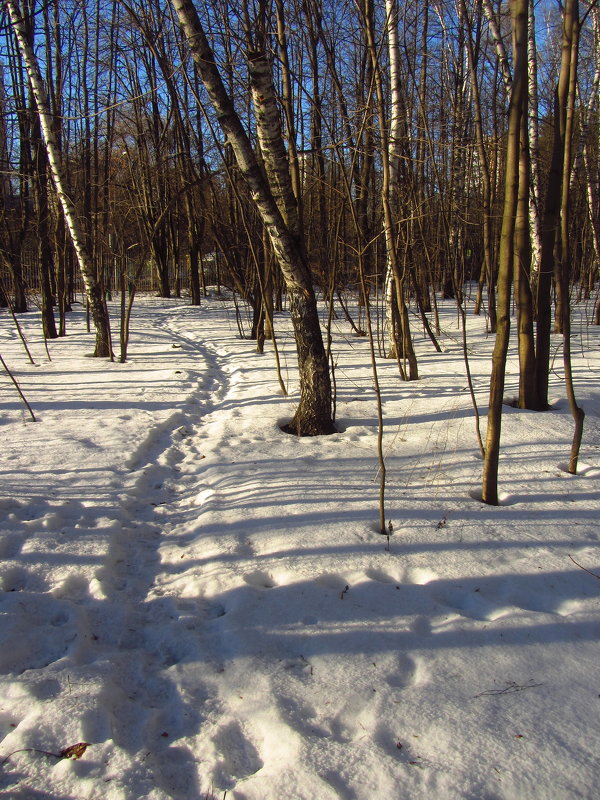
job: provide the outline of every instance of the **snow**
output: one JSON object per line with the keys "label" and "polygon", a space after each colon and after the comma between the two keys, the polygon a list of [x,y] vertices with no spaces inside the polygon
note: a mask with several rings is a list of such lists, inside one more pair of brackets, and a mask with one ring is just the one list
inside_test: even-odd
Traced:
{"label": "snow", "polygon": [[[0,316],[0,348],[39,420],[33,424],[6,374],[0,382],[0,762],[0,796],[13,799],[175,800],[291,800],[596,798],[600,745],[600,556],[600,329],[584,325],[592,306],[578,306],[573,347],[577,395],[587,414],[578,476],[565,472],[573,427],[565,399],[559,337],[553,344],[552,411],[541,414],[505,407],[500,468],[502,504],[492,508],[477,501],[482,471],[454,308],[442,305],[442,354],[417,330],[421,381],[402,384],[395,363],[379,361],[385,415],[386,515],[394,529],[389,541],[378,532],[377,423],[367,340],[355,337],[342,316],[334,321],[338,434],[300,440],[279,431],[297,402],[294,346],[286,315],[277,315],[276,326],[288,397],[280,392],[271,345],[259,356],[252,342],[239,338],[232,300],[211,297],[197,310],[183,301],[141,297],[134,307],[129,361],[122,364],[89,358],[93,343],[80,308],[69,317],[69,337],[48,343],[52,360],[47,360],[36,311],[20,317],[36,364],[30,365],[9,315]],[[484,428],[492,339],[483,319],[468,315],[469,353]],[[511,349],[506,395],[516,390],[516,356]],[[58,757],[67,746],[89,743],[80,759]]]}

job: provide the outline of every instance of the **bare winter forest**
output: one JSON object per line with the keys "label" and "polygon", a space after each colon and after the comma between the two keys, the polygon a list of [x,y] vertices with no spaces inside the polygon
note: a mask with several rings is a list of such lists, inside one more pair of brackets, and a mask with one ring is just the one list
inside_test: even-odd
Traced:
{"label": "bare winter forest", "polygon": [[411,326],[423,326],[438,349],[437,296],[454,297],[462,314],[464,281],[478,282],[475,314],[485,314],[495,339],[483,487],[485,502],[497,503],[496,479],[506,351],[514,305],[520,361],[519,408],[547,408],[551,325],[563,333],[567,392],[576,427],[570,464],[574,472],[583,421],[570,378],[570,304],[596,291],[600,253],[599,142],[600,13],[595,3],[456,1],[404,6],[394,0],[339,3],[308,2],[194,3],[43,3],[6,0],[1,34],[2,110],[0,135],[2,303],[18,315],[37,302],[47,339],[66,334],[75,288],[82,283],[96,332],[96,356],[114,357],[105,298],[117,290],[122,296],[121,359],[127,358],[127,307],[139,287],[154,286],[162,298],[187,292],[198,305],[209,283],[227,286],[253,311],[250,335],[261,349],[271,334],[273,311],[289,301],[297,343],[302,396],[289,430],[304,435],[330,433],[333,427],[329,348],[323,338],[316,312],[315,291],[343,309],[348,293],[359,296],[366,320],[352,321],[357,333],[373,335],[373,315],[384,314],[373,350],[397,360],[401,380],[417,380],[419,373]]}
{"label": "bare winter forest", "polygon": [[0,17],[0,471],[0,795],[14,800],[281,800],[523,800],[591,798],[597,793],[600,461],[600,7],[596,0],[443,0],[409,3],[386,0],[4,0]]}

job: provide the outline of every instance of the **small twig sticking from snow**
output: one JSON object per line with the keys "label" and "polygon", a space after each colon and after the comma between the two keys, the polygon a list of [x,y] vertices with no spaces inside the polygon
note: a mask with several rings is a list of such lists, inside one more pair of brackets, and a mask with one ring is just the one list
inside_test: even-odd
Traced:
{"label": "small twig sticking from snow", "polygon": [[543,685],[543,684],[530,681],[523,686],[511,681],[502,689],[492,689],[486,690],[474,696],[476,697],[489,696],[510,694],[520,692],[531,688],[535,688]]}
{"label": "small twig sticking from snow", "polygon": [[340,599],[344,600],[344,596],[349,590],[349,585],[346,585],[345,587],[340,594]]}
{"label": "small twig sticking from snow", "polygon": [[30,415],[33,422],[37,422],[37,420],[32,409],[12,372],[6,363],[3,357],[0,354],[0,362],[4,368],[10,379],[14,385],[23,402],[28,410]]}
{"label": "small twig sticking from snow", "polygon": [[311,677],[313,674],[313,667],[307,659],[302,655],[300,655],[301,660],[309,667]]}
{"label": "small twig sticking from snow", "polygon": [[437,523],[436,528],[437,530],[441,529],[446,525],[447,521],[447,516],[445,516]]}
{"label": "small twig sticking from snow", "polygon": [[597,574],[587,569],[580,564],[579,564],[569,553],[568,556],[573,563],[578,567],[593,577],[600,580],[600,575]]}

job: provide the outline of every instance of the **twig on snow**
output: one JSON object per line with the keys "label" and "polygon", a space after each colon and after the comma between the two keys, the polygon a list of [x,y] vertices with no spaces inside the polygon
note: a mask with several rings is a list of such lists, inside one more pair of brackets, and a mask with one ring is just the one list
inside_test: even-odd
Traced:
{"label": "twig on snow", "polygon": [[524,685],[520,685],[513,681],[507,683],[505,687],[501,689],[492,689],[486,690],[474,696],[476,697],[489,696],[510,694],[520,692],[531,688],[535,688],[543,685],[543,684],[530,681]]}
{"label": "twig on snow", "polygon": [[0,354],[0,361],[5,370],[16,389],[29,412],[30,415],[33,422],[37,422],[37,420],[32,409],[11,370],[10,370],[3,357]]}
{"label": "twig on snow", "polygon": [[593,577],[600,580],[600,575],[597,574],[587,569],[580,564],[579,564],[569,553],[568,556],[573,563],[578,567]]}

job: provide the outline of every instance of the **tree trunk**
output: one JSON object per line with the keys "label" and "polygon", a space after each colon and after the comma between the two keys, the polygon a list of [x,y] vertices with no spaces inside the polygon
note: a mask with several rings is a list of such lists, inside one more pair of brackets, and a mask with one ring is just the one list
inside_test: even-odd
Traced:
{"label": "tree trunk", "polygon": [[54,271],[53,257],[49,232],[49,215],[47,173],[47,156],[42,142],[39,124],[33,124],[32,136],[34,144],[33,164],[34,162],[36,180],[34,186],[34,193],[38,230],[38,253],[40,268],[41,310],[43,331],[45,339],[53,339],[58,337],[53,310],[52,276]]}
{"label": "tree trunk", "polygon": [[529,25],[528,34],[528,84],[529,88],[528,107],[529,154],[530,164],[529,219],[531,242],[531,251],[532,276],[537,277],[541,255],[541,221],[540,170],[539,125],[538,78],[536,35],[534,5],[534,0],[529,0],[528,21]]}
{"label": "tree trunk", "polygon": [[320,326],[316,300],[308,268],[296,238],[287,226],[264,176],[250,142],[219,73],[210,47],[195,7],[191,0],[171,0],[199,73],[213,105],[220,125],[234,153],[238,166],[248,185],[254,202],[269,236],[272,247],[284,277],[289,297],[291,315],[297,347],[300,383],[300,402],[288,429],[299,435],[316,435],[333,433],[331,381]]}
{"label": "tree trunk", "polygon": [[[536,376],[538,396],[541,410],[548,407],[548,390],[550,355],[551,323],[551,291],[553,275],[558,271],[557,256],[561,247],[561,231],[560,227],[562,190],[564,180],[570,180],[564,175],[565,135],[571,64],[571,30],[568,18],[573,13],[572,0],[565,5],[563,25],[563,34],[560,71],[555,97],[553,144],[550,166],[547,181],[542,229],[540,265],[537,292],[536,361]],[[557,321],[560,327],[564,317],[560,307],[557,311]]]}
{"label": "tree trunk", "polygon": [[492,370],[483,476],[482,501],[492,505],[498,505],[498,472],[502,411],[506,360],[510,334],[511,288],[514,258],[514,236],[519,184],[519,157],[521,122],[527,90],[527,0],[510,0],[510,6],[513,31],[515,62],[510,101],[508,138],[505,173],[505,188],[498,271],[498,314],[496,338],[492,359]]}
{"label": "tree trunk", "polygon": [[23,18],[17,0],[5,0],[11,21],[27,71],[35,99],[48,157],[48,162],[56,189],[71,236],[86,290],[96,330],[96,344],[94,355],[100,357],[112,357],[112,351],[108,311],[85,241],[85,233],[81,225],[74,206],[66,190],[60,150],[57,145],[52,127],[52,121],[45,89],[35,54],[29,43]]}
{"label": "tree trunk", "polygon": [[518,407],[524,409],[539,410],[536,381],[535,346],[533,323],[533,306],[530,282],[531,273],[532,251],[530,232],[529,207],[530,193],[530,165],[528,135],[527,97],[525,97],[521,126],[518,198],[515,225],[514,293],[517,312],[517,327],[519,362],[519,388]]}
{"label": "tree trunk", "polygon": [[564,148],[560,219],[560,240],[557,287],[559,295],[560,322],[563,335],[563,361],[565,376],[565,383],[569,407],[575,423],[575,429],[570,454],[568,472],[576,475],[578,458],[582,437],[585,414],[582,408],[578,406],[575,394],[571,361],[571,345],[570,304],[569,291],[572,266],[571,261],[572,250],[569,240],[569,218],[570,182],[572,160],[572,147],[575,111],[575,100],[577,89],[577,71],[579,47],[579,0],[567,0],[564,11],[563,34],[563,50],[570,51],[568,89],[564,98],[566,102],[565,108],[560,108],[560,115],[564,122]]}
{"label": "tree trunk", "polygon": [[479,168],[481,173],[482,211],[483,262],[481,270],[475,313],[480,314],[481,295],[484,282],[488,287],[488,304],[492,331],[496,330],[494,278],[493,274],[492,209],[492,189],[490,169],[483,124],[483,113],[479,85],[477,77],[475,55],[472,37],[472,26],[467,10],[465,0],[460,0],[459,10],[462,22],[467,26],[467,35],[465,39],[465,45],[469,70],[475,117],[475,129],[477,149],[479,160]]}
{"label": "tree trunk", "polygon": [[390,58],[390,70],[392,74],[392,99],[390,128],[386,130],[385,117],[385,100],[381,72],[374,32],[373,7],[370,0],[364,0],[364,23],[370,58],[372,62],[377,100],[380,133],[381,137],[382,185],[381,193],[387,261],[387,269],[391,272],[399,317],[399,342],[401,351],[397,354],[408,363],[408,370],[402,369],[402,377],[409,380],[418,380],[418,365],[411,336],[408,312],[405,299],[406,295],[407,271],[400,268],[394,222],[392,212],[391,194],[398,182],[399,174],[399,136],[401,108],[398,64],[399,58],[399,47],[397,35],[397,9],[395,0],[386,0],[388,47]]}

